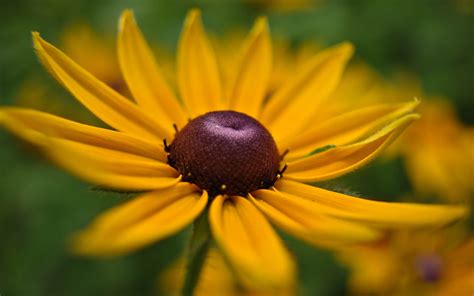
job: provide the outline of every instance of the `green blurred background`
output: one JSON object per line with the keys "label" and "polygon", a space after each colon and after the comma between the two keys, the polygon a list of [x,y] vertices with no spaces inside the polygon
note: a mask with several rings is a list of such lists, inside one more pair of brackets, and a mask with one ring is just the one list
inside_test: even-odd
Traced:
{"label": "green blurred background", "polygon": [[[474,124],[474,14],[472,1],[454,0],[412,1],[408,0],[320,1],[313,8],[300,11],[276,11],[264,6],[240,1],[208,1],[106,0],[102,1],[20,0],[12,1],[0,0],[0,105],[12,104],[23,81],[33,76],[42,77],[44,83],[53,88],[67,100],[73,100],[66,92],[61,90],[42,68],[32,50],[30,31],[39,31],[48,40],[56,44],[63,28],[78,22],[87,22],[98,32],[110,35],[115,34],[118,16],[124,8],[132,8],[147,38],[174,50],[186,11],[192,7],[201,7],[207,30],[221,35],[239,28],[248,29],[257,15],[268,14],[273,36],[282,36],[296,44],[309,41],[330,44],[345,40],[353,41],[357,50],[356,55],[388,77],[401,69],[407,69],[419,75],[427,94],[443,94],[452,99],[463,122],[467,124]],[[188,235],[187,231],[129,256],[106,260],[83,259],[71,256],[67,251],[67,238],[75,231],[82,228],[98,213],[124,200],[127,196],[92,190],[91,186],[81,182],[44,161],[29,147],[4,131],[0,129],[0,295],[150,295],[157,293],[156,284],[157,275],[181,254]],[[337,263],[329,253],[308,246],[301,242],[285,237],[296,256],[300,267],[301,292],[305,295],[344,295],[347,271]],[[329,187],[337,186],[363,195],[392,200],[412,190],[399,158],[377,162],[349,176],[323,185]]]}

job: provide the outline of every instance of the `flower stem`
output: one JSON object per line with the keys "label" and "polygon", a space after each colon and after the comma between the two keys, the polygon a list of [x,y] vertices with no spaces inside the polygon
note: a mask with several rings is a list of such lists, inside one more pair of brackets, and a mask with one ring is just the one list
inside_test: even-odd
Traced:
{"label": "flower stem", "polygon": [[207,213],[206,209],[195,221],[192,235],[189,243],[186,274],[183,287],[182,294],[184,296],[192,296],[197,285],[210,245],[210,233]]}

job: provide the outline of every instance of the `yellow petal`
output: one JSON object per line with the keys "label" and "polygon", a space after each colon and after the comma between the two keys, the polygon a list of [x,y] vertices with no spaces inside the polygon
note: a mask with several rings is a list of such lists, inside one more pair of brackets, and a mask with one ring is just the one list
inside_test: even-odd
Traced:
{"label": "yellow petal", "polygon": [[125,10],[122,15],[120,21],[118,41],[118,56],[121,69],[127,84],[130,90],[138,104],[144,111],[166,123],[166,127],[172,132],[173,124],[177,124],[180,128],[187,124],[187,117],[170,87],[166,82],[157,64],[152,52],[137,25],[132,10]]}
{"label": "yellow petal", "polygon": [[270,190],[259,190],[252,193],[250,200],[275,224],[284,230],[293,235],[315,245],[324,246],[328,244],[357,243],[373,241],[381,237],[381,233],[375,230],[359,224],[336,219],[328,216],[312,202],[296,196]]}
{"label": "yellow petal", "polygon": [[178,47],[177,73],[178,79],[178,84],[182,99],[189,110],[189,113],[194,117],[201,115],[207,112],[220,109],[222,97],[222,92],[217,63],[216,58],[203,27],[199,10],[193,9],[187,15],[181,35]]}
{"label": "yellow petal", "polygon": [[338,84],[344,69],[353,52],[353,48],[351,44],[347,43],[343,43],[334,47],[328,49],[318,54],[306,64],[304,68],[292,78],[291,78],[270,98],[269,102],[265,107],[262,114],[262,121],[266,127],[270,130],[278,142],[290,136],[295,136],[310,123],[317,112],[319,108],[323,108],[321,104],[335,88]]}
{"label": "yellow petal", "polygon": [[120,131],[142,137],[156,140],[160,140],[166,137],[170,137],[174,134],[169,134],[167,128],[142,111],[134,104],[122,96],[75,63],[63,53],[52,45],[44,40],[35,32],[33,35],[33,41],[37,54],[44,65],[62,85],[70,91],[79,101],[99,118],[114,128]]}
{"label": "yellow petal", "polygon": [[256,22],[244,45],[241,53],[239,66],[236,75],[229,97],[230,101],[230,109],[245,113],[253,117],[257,118],[259,114],[267,89],[272,69],[272,51],[267,19],[261,16]]}
{"label": "yellow petal", "polygon": [[[87,126],[67,121],[41,112],[9,108],[2,108],[0,112],[0,122],[6,125],[9,129],[22,138],[35,145],[51,160],[82,179],[106,188],[131,191],[140,191],[168,187],[173,185],[180,181],[179,175],[175,170],[152,155],[157,148],[146,142],[136,141],[134,144],[134,138],[120,133]],[[145,144],[145,147],[136,147],[141,144]],[[146,148],[154,149],[146,152]]]}
{"label": "yellow petal", "polygon": [[467,214],[467,208],[462,206],[438,205],[427,205],[404,203],[392,203],[367,200],[338,193],[292,181],[282,180],[276,183],[276,189],[283,192],[306,199],[312,203],[314,207],[319,207],[321,211],[337,218],[366,223],[374,227],[381,228],[389,228],[438,226],[456,221]]}
{"label": "yellow petal", "polygon": [[337,147],[311,156],[288,163],[288,168],[285,174],[286,178],[293,180],[305,182],[320,181],[337,177],[350,172],[364,165],[373,159],[381,153],[385,147],[395,140],[404,129],[414,120],[418,119],[420,115],[414,114],[408,114],[394,121],[369,137],[359,142],[349,145]]}
{"label": "yellow petal", "polygon": [[32,132],[41,134],[47,137],[68,140],[80,143],[112,150],[123,152],[156,160],[166,162],[167,158],[161,143],[151,142],[134,136],[119,132],[87,125],[75,122],[46,113],[28,109],[9,107],[0,108],[0,124],[4,124],[8,128],[27,141],[33,140],[34,145],[34,138],[28,138],[28,134]]}
{"label": "yellow petal", "polygon": [[329,145],[333,145],[337,146],[350,144],[362,138],[372,132],[402,116],[412,112],[420,101],[416,100],[408,103],[396,104],[382,104],[363,108],[340,115],[323,122],[317,123],[310,129],[282,143],[278,143],[280,151],[290,150],[285,159],[293,160],[307,155],[318,148]]}
{"label": "yellow petal", "polygon": [[145,191],[168,187],[173,185],[179,182],[181,178],[178,172],[168,165],[157,161],[126,153],[83,144],[66,140],[60,140],[48,138],[43,141],[41,147],[46,156],[56,163],[72,173],[85,180],[101,187],[130,191]]}
{"label": "yellow petal", "polygon": [[228,198],[221,196],[217,196],[211,204],[209,215],[211,229],[215,239],[244,285],[252,287],[272,287],[276,289],[289,286],[293,279],[295,269],[289,254],[283,245],[278,236],[264,217],[249,201],[242,197],[233,196]]}
{"label": "yellow petal", "polygon": [[208,197],[206,192],[198,193],[196,187],[188,183],[180,183],[173,187],[164,190],[148,193],[138,197],[106,212],[100,216],[86,229],[74,237],[73,244],[74,252],[82,255],[111,256],[123,254],[137,249],[169,236],[181,230],[193,221],[203,210],[207,203]]}

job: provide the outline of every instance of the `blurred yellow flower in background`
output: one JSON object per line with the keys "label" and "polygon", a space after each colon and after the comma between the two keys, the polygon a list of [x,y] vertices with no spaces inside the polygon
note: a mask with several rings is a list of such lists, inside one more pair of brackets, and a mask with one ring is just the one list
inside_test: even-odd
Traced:
{"label": "blurred yellow flower in background", "polygon": [[428,100],[419,108],[423,118],[416,123],[410,131],[401,138],[399,148],[403,155],[409,176],[417,192],[425,196],[435,196],[443,200],[472,202],[474,198],[474,129],[463,125],[458,119],[453,108],[447,100]]}
{"label": "blurred yellow flower in background", "polygon": [[86,121],[83,115],[82,109],[77,109],[62,96],[58,94],[51,88],[45,85],[41,80],[36,77],[31,77],[20,85],[19,89],[14,98],[15,105],[27,108],[32,108],[46,112],[54,113],[69,118],[73,118],[77,120],[81,120]]}
{"label": "blurred yellow flower in background", "polygon": [[[422,118],[414,123],[397,141],[390,149],[389,156],[399,155],[403,158],[408,176],[415,190],[416,194],[408,200],[428,198],[446,201],[468,203],[472,206],[474,187],[472,180],[474,169],[474,140],[472,127],[463,125],[458,118],[453,107],[446,98],[429,96],[425,94],[418,79],[412,74],[402,72],[392,80],[384,79],[367,65],[360,62],[349,67],[332,97],[333,104],[329,104],[325,115],[330,117],[358,105],[364,106],[383,101],[402,102],[408,93],[422,100],[419,109]],[[351,271],[349,283],[351,294],[358,295],[470,295],[474,293],[474,246],[472,234],[469,238],[469,228],[465,225],[446,231],[396,232],[374,244],[353,246],[340,254],[340,259],[347,264]]]}
{"label": "blurred yellow flower in background", "polygon": [[384,102],[404,102],[407,93],[422,100],[418,110],[421,116],[397,141],[389,150],[390,154],[402,156],[406,167],[407,173],[417,193],[415,198],[428,197],[436,197],[442,200],[454,202],[472,202],[474,197],[474,182],[472,182],[474,171],[474,129],[461,123],[457,116],[453,106],[447,99],[439,96],[429,96],[425,94],[418,79],[412,74],[401,72],[391,80],[382,78],[379,74],[363,63],[359,62],[349,67],[342,79],[340,85],[335,90],[330,99],[331,103],[327,105],[322,116],[331,117],[356,107],[367,106]]}
{"label": "blurred yellow flower in background", "polygon": [[[106,84],[122,94],[126,95],[130,94],[124,81],[119,68],[112,39],[94,32],[90,26],[84,23],[70,25],[64,30],[60,37],[60,45],[64,50],[64,52],[93,75]],[[50,87],[38,77],[31,77],[20,85],[17,95],[15,97],[15,104],[23,107],[32,108],[50,113],[52,113],[83,122],[93,122],[89,112],[78,104],[73,104],[62,95],[57,93],[54,88]]]}
{"label": "blurred yellow flower in background", "polygon": [[416,192],[416,198],[427,197],[432,197],[453,202],[467,202],[472,203],[474,196],[474,185],[472,181],[474,170],[474,129],[463,124],[459,119],[453,106],[447,98],[440,96],[427,95],[423,89],[420,82],[415,75],[403,72],[392,80],[373,84],[383,86],[376,88],[377,96],[386,98],[392,101],[401,101],[405,93],[411,93],[422,100],[419,109],[421,117],[407,132],[403,134],[394,146],[395,150],[391,152],[400,153],[404,160],[407,172]]}
{"label": "blurred yellow flower in background", "polygon": [[[210,249],[208,253],[200,274],[198,283],[194,292],[194,295],[241,295],[239,293],[237,284],[234,279],[231,271],[227,266],[221,254],[215,249]],[[181,295],[186,273],[186,258],[182,258],[170,266],[161,274],[160,274],[157,282],[159,290],[164,292],[164,295]]]}
{"label": "blurred yellow flower in background", "polygon": [[472,1],[468,0],[452,0],[455,4],[456,7],[461,13],[469,15],[473,15],[474,13],[474,4]]}
{"label": "blurred yellow flower in background", "polygon": [[73,24],[63,32],[60,38],[60,43],[65,53],[72,59],[83,67],[98,79],[117,91],[123,94],[127,93],[127,87],[120,71],[119,65],[117,61],[113,39],[109,36],[104,36],[95,32],[88,24]]}
{"label": "blurred yellow flower in background", "polygon": [[[242,286],[236,281],[223,256],[217,249],[211,248],[206,258],[194,295],[209,295],[214,296],[222,295],[237,296],[266,295],[273,295],[272,291],[256,290],[249,290]],[[184,281],[186,270],[186,261],[184,257],[181,260],[177,261],[166,269],[163,273],[159,275],[157,283],[159,291],[162,291],[166,295],[181,295],[182,288]],[[278,295],[296,295],[295,281],[290,286],[278,291]]]}
{"label": "blurred yellow flower in background", "polygon": [[[302,44],[295,48],[292,47],[289,41],[282,38],[275,38],[271,40],[272,42],[272,48],[273,62],[272,69],[265,94],[265,97],[268,98],[287,80],[293,75],[302,69],[306,61],[315,55],[315,53],[322,49],[320,45],[310,42]],[[231,83],[240,62],[239,52],[235,50],[245,41],[245,34],[239,31],[234,31],[221,38],[214,38],[211,40],[216,49],[216,55],[219,62],[223,84],[225,89],[230,88],[226,85]],[[340,87],[337,84],[335,92]]]}
{"label": "blurred yellow flower in background", "polygon": [[446,230],[440,230],[419,232],[398,232],[377,243],[370,245],[350,247],[339,255],[340,260],[350,268],[349,289],[351,295],[472,295],[474,289],[474,238],[469,236],[468,232],[464,225],[459,225]]}
{"label": "blurred yellow flower in background", "polygon": [[[294,261],[269,222],[291,234],[314,245],[334,248],[381,239],[387,229],[409,229],[447,224],[465,215],[466,209],[461,206],[419,205],[370,201],[322,189],[305,184],[335,178],[351,172],[372,160],[397,138],[408,125],[419,117],[414,111],[419,101],[376,104],[328,116],[324,111],[328,99],[336,88],[354,48],[347,42],[321,51],[307,59],[298,70],[273,89],[269,88],[272,72],[272,44],[266,19],[259,18],[242,46],[236,67],[226,82],[222,83],[216,56],[203,28],[199,11],[193,9],[187,16],[178,46],[176,78],[179,100],[165,79],[137,25],[131,11],[126,10],[121,17],[118,41],[119,66],[134,101],[127,98],[80,66],[55,47],[41,38],[37,32],[33,34],[35,48],[40,59],[49,72],[87,108],[114,130],[85,125],[36,111],[11,107],[0,108],[0,122],[17,135],[39,147],[47,157],[78,176],[102,187],[125,191],[147,192],[105,213],[75,238],[75,252],[86,255],[112,256],[130,252],[180,231],[208,210],[212,237],[241,284],[247,287],[281,290],[291,285],[295,272]],[[112,79],[105,73],[97,72],[105,79]]]}

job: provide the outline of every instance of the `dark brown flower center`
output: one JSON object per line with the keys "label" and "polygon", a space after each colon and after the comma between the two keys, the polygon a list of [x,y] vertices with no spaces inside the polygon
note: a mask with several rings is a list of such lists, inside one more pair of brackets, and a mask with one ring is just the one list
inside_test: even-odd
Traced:
{"label": "dark brown flower center", "polygon": [[233,111],[217,111],[207,113],[192,120],[181,130],[177,134],[171,145],[167,147],[169,165],[176,169],[183,177],[183,181],[191,182],[208,191],[211,197],[220,194],[245,196],[252,191],[272,186],[276,180],[279,173],[280,157],[275,142],[267,129],[256,120],[244,114]]}
{"label": "dark brown flower center", "polygon": [[443,264],[441,259],[438,255],[434,254],[423,254],[417,257],[415,263],[416,270],[418,274],[423,281],[430,282],[435,282],[441,279],[442,274],[442,270]]}

